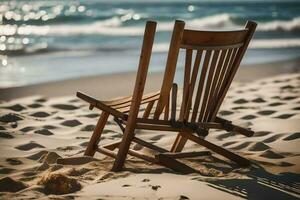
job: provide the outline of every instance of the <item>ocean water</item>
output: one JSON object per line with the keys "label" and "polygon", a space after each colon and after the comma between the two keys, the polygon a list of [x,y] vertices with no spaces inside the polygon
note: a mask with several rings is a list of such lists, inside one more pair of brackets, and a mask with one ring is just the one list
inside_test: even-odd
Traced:
{"label": "ocean water", "polygon": [[32,84],[98,74],[106,74],[136,70],[145,22],[149,20],[156,20],[158,24],[150,71],[160,71],[164,69],[170,37],[175,18],[186,21],[186,27],[195,29],[216,30],[229,30],[242,28],[247,20],[253,20],[258,22],[258,28],[243,63],[257,63],[289,59],[300,56],[300,1],[232,1],[228,0],[202,1],[170,0],[163,1],[129,0],[77,0],[45,1],[37,0],[19,1],[1,1],[0,6],[0,87],[9,87]]}

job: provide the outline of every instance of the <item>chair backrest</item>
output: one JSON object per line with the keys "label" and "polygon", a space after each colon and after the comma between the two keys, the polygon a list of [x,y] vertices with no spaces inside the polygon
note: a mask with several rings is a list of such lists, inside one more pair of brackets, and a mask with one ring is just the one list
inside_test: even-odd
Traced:
{"label": "chair backrest", "polygon": [[201,31],[184,29],[184,22],[176,20],[175,24],[169,51],[163,83],[161,90],[161,95],[154,114],[154,118],[159,118],[169,100],[168,98],[170,93],[175,73],[178,56],[180,49],[185,49],[185,55],[184,78],[183,85],[183,97],[180,110],[179,121],[200,122],[208,122],[214,120],[219,109],[239,66],[256,28],[257,23],[248,21],[244,29],[233,31]]}

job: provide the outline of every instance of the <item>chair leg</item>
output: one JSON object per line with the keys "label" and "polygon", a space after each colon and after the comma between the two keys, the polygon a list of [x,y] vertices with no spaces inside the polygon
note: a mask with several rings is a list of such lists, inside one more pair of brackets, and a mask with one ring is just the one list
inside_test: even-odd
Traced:
{"label": "chair leg", "polygon": [[130,146],[131,142],[133,141],[134,137],[135,124],[133,123],[131,123],[126,125],[122,140],[119,146],[119,150],[118,151],[117,156],[113,165],[112,170],[113,171],[118,172],[116,171],[121,171],[124,165],[126,157],[128,153]]}
{"label": "chair leg", "polygon": [[109,113],[103,111],[99,119],[91,137],[84,154],[86,156],[94,156],[95,152],[97,148],[97,146],[100,140],[101,135],[106,123],[109,116]]}
{"label": "chair leg", "polygon": [[187,141],[187,138],[183,137],[181,133],[178,133],[178,134],[175,140],[171,149],[171,152],[181,152],[185,145]]}

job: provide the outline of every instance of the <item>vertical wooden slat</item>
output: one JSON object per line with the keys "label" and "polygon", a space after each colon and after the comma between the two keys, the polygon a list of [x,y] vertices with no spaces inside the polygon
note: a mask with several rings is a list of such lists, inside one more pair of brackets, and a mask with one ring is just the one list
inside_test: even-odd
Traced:
{"label": "vertical wooden slat", "polygon": [[212,111],[213,108],[212,107],[213,104],[212,103],[215,98],[217,98],[217,93],[216,91],[217,85],[222,67],[224,65],[225,57],[227,53],[227,50],[222,50],[219,61],[216,68],[211,90],[211,95],[208,102],[208,117],[204,120],[208,121],[210,120],[209,116]]}
{"label": "vertical wooden slat", "polygon": [[189,90],[190,91],[189,94],[187,102],[187,108],[184,117],[184,119],[188,121],[189,116],[191,107],[192,105],[192,101],[193,97],[194,89],[196,82],[199,69],[201,60],[202,54],[203,51],[198,50],[196,56],[193,68],[193,70],[190,83],[191,82]]}
{"label": "vertical wooden slat", "polygon": [[254,33],[257,25],[255,22],[249,21],[248,21],[246,25],[246,29],[248,29],[248,34],[243,46],[241,47],[237,53],[237,55],[235,61],[234,61],[232,69],[224,87],[224,88],[223,92],[219,98],[214,111],[212,115],[212,120],[214,120],[221,105],[221,104],[223,101],[230,86],[235,74],[247,49],[250,41],[253,36]]}
{"label": "vertical wooden slat", "polygon": [[204,94],[202,103],[200,113],[198,119],[199,122],[201,122],[203,121],[206,109],[207,103],[208,98],[211,85],[213,75],[215,67],[215,64],[219,55],[219,51],[214,51],[211,63],[210,64],[207,76],[207,78],[204,90]]}
{"label": "vertical wooden slat", "polygon": [[151,56],[154,39],[156,27],[156,22],[148,21],[146,25],[143,42],[141,53],[138,70],[135,85],[133,94],[129,113],[125,129],[116,159],[112,168],[113,171],[120,171],[123,167],[126,157],[128,153],[131,142],[134,137],[134,131],[136,123],[136,119],[138,115],[144,89],[148,70],[150,60]]}
{"label": "vertical wooden slat", "polygon": [[184,117],[184,114],[186,110],[187,102],[189,93],[190,81],[191,67],[192,57],[192,53],[193,53],[192,49],[187,49],[186,51],[186,55],[184,71],[184,80],[183,91],[181,107],[180,111],[179,120],[179,121],[183,121]]}
{"label": "vertical wooden slat", "polygon": [[160,93],[160,97],[158,101],[156,109],[154,115],[154,119],[158,119],[162,112],[167,102],[167,101],[173,82],[176,69],[177,62],[180,46],[183,33],[185,24],[183,21],[176,20],[175,23],[172,35],[171,42],[169,47],[169,51],[163,81]]}
{"label": "vertical wooden slat", "polygon": [[169,118],[169,109],[170,99],[170,95],[169,95],[166,106],[165,105],[164,114],[164,120],[168,120]]}
{"label": "vertical wooden slat", "polygon": [[221,70],[219,79],[217,85],[216,89],[217,95],[220,91],[220,90],[222,83],[224,79],[225,73],[226,75],[226,70],[229,65],[231,59],[234,52],[233,53],[233,49],[229,49],[226,55],[226,57],[223,67],[222,65],[222,70]]}
{"label": "vertical wooden slat", "polygon": [[150,114],[152,109],[155,102],[156,101],[152,101],[150,102],[149,102],[143,114],[143,118],[148,118]]}
{"label": "vertical wooden slat", "polygon": [[198,110],[200,103],[200,102],[202,95],[204,86],[206,74],[210,60],[211,55],[212,51],[207,50],[205,54],[204,63],[203,62],[201,73],[196,96],[193,110],[192,115],[191,121],[194,122],[195,122],[197,116]]}

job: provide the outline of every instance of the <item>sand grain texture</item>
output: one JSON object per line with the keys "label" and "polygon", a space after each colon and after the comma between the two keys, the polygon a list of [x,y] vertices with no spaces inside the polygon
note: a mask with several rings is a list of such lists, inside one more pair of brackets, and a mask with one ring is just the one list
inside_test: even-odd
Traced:
{"label": "sand grain texture", "polygon": [[[189,159],[181,160],[194,168],[200,173],[185,175],[177,174],[166,168],[156,165],[128,156],[124,171],[117,173],[110,172],[113,160],[97,153],[94,158],[83,156],[84,149],[95,126],[96,120],[100,113],[96,110],[90,111],[87,104],[78,100],[73,96],[46,98],[39,96],[32,96],[1,102],[0,123],[0,199],[29,199],[33,198],[84,199],[196,199],[203,196],[207,199],[295,199],[300,198],[300,92],[300,73],[277,76],[248,83],[234,83],[231,88],[221,108],[219,115],[240,125],[251,128],[255,131],[254,137],[249,138],[236,134],[223,131],[212,130],[206,139],[248,158],[253,162],[252,167],[244,169],[214,153]],[[137,131],[138,136],[155,144],[169,149],[177,135],[165,132]],[[121,138],[121,131],[111,117],[102,135],[101,144],[108,144]],[[206,149],[188,141],[185,151],[200,151]],[[154,153],[139,145],[131,145],[134,150],[149,153]]]}

